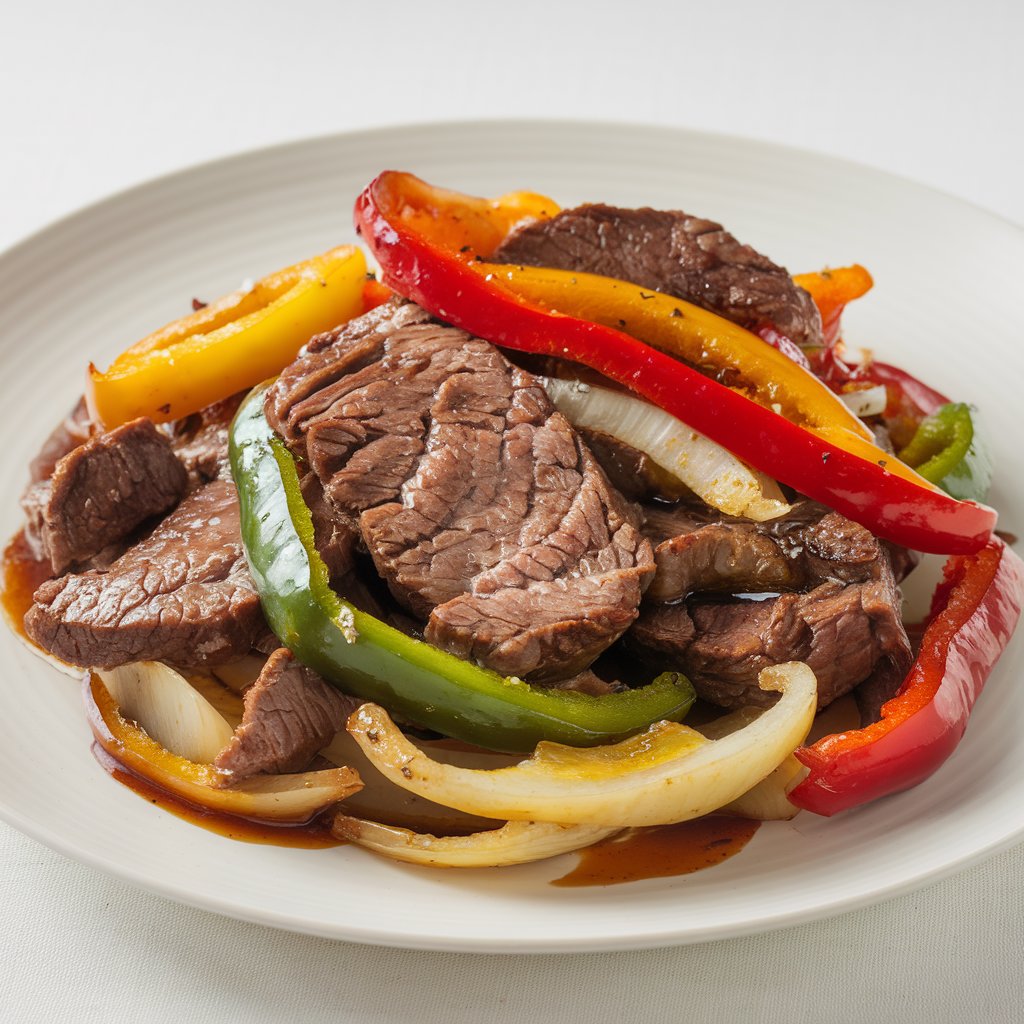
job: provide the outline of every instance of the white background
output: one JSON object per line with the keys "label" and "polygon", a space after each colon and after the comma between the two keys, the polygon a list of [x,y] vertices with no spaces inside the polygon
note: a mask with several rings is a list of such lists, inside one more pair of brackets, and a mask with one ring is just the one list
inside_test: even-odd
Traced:
{"label": "white background", "polygon": [[[152,176],[242,149],[361,126],[474,117],[572,117],[670,124],[751,136],[834,153],[926,182],[1024,224],[1022,115],[1024,4],[1005,2],[714,3],[597,2],[581,3],[278,2],[150,4],[56,0],[46,4],[0,3],[0,248],[85,203]],[[0,959],[0,1019],[7,1021],[182,1020],[429,1022],[580,1021],[1014,1021],[1024,1016],[1023,846],[919,893],[825,922],[762,936],[672,950],[580,956],[493,957],[380,950],[279,933],[167,903],[74,864],[0,825],[0,901],[5,917]]]}

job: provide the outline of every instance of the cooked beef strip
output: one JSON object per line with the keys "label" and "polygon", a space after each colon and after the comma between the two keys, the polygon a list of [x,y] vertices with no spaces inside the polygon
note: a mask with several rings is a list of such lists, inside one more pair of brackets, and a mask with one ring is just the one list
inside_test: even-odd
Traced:
{"label": "cooked beef strip", "polygon": [[194,490],[206,483],[218,478],[230,479],[228,460],[228,435],[231,422],[246,392],[242,392],[213,404],[200,411],[169,424],[165,428],[171,437],[174,451],[187,470],[189,479],[189,490]]}
{"label": "cooked beef strip", "polygon": [[233,483],[219,479],[192,493],[144,539],[131,547],[107,569],[68,574],[40,586],[25,620],[26,633],[37,644],[70,664],[107,668],[139,660],[159,660],[187,668],[225,662],[247,653],[266,630],[259,602],[246,562],[240,539],[237,497]]}
{"label": "cooked beef strip", "polygon": [[550,689],[579,692],[591,696],[603,696],[626,689],[625,685],[617,681],[609,681],[602,678],[589,669],[585,670],[567,679],[556,682],[550,685]]}
{"label": "cooked beef strip", "polygon": [[[911,662],[910,646],[900,617],[900,598],[887,549],[862,527],[814,503],[803,500],[785,517],[763,523],[731,519],[705,524],[708,513],[693,509],[651,509],[644,530],[657,541],[655,555],[658,570],[640,617],[628,635],[632,646],[666,655],[691,678],[700,697],[726,707],[767,704],[775,699],[757,687],[757,673],[766,666],[788,660],[807,661],[818,678],[820,708],[869,678],[899,680]],[[756,600],[708,601],[699,595],[713,590],[734,594],[804,590]]]}
{"label": "cooked beef strip", "polygon": [[324,497],[322,485],[315,473],[307,472],[300,479],[300,488],[305,504],[309,507],[314,531],[314,544],[326,566],[329,578],[335,580],[350,573],[353,568],[354,551],[358,538],[356,531],[344,521],[334,516]]}
{"label": "cooked beef strip", "polygon": [[39,452],[29,464],[30,484],[38,483],[47,479],[52,475],[57,464],[64,456],[89,439],[94,430],[83,395],[78,401],[71,411],[53,430],[44,442]]}
{"label": "cooked beef strip", "polygon": [[629,634],[631,641],[646,652],[657,651],[690,677],[700,697],[724,707],[767,706],[776,698],[760,690],[756,679],[760,669],[789,660],[805,661],[815,673],[818,684],[818,707],[822,708],[871,677],[877,670],[892,667],[895,679],[902,679],[911,661],[910,649],[888,586],[884,580],[856,584],[824,583],[805,594],[789,593],[763,599],[726,602],[692,600],[681,605],[646,606]]}
{"label": "cooked beef strip", "polygon": [[312,342],[267,394],[267,419],[321,480],[325,499],[342,520],[357,524],[363,541],[398,602],[426,621],[425,636],[431,643],[506,673],[543,681],[579,673],[635,619],[642,589],[652,569],[650,546],[638,532],[638,511],[613,489],[587,449],[532,375],[511,365],[491,344],[434,321],[416,306],[390,304]]}
{"label": "cooked beef strip", "polygon": [[31,486],[21,501],[27,518],[26,537],[40,558],[48,558],[56,576],[72,565],[83,562],[122,539],[144,521],[173,507],[185,492],[187,480],[185,469],[173,452],[167,438],[157,430],[149,419],[141,418],[89,439],[58,460],[51,478]]}
{"label": "cooked beef strip", "polygon": [[719,521],[701,522],[708,515],[690,507],[672,511],[652,509],[643,530],[655,544],[656,575],[645,598],[655,603],[671,603],[698,591],[757,592],[805,589],[824,580],[859,582],[878,577],[880,559],[887,557],[879,541],[866,529],[817,503],[801,500],[787,515],[761,523],[722,515]]}
{"label": "cooked beef strip", "polygon": [[257,774],[301,771],[344,725],[348,717],[362,702],[339,692],[313,671],[297,662],[286,648],[278,648],[269,658],[256,681],[245,693],[243,719],[229,743],[218,755],[214,762],[215,767],[231,773],[233,783]]}
{"label": "cooked beef strip", "polygon": [[677,211],[659,211],[647,208],[628,210],[595,203],[563,211],[550,220],[533,222],[517,230],[500,246],[493,258],[500,262],[552,267],[618,278],[689,301],[754,330],[769,325],[799,344],[814,344],[820,340],[821,318],[809,294],[795,285],[786,270],[732,236],[720,224]]}

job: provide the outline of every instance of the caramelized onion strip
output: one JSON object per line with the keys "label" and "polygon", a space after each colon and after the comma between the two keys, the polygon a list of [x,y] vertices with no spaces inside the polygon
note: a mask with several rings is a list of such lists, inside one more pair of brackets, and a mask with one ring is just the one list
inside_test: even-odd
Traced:
{"label": "caramelized onion strip", "polygon": [[767,777],[804,740],[813,719],[817,693],[815,674],[800,662],[764,669],[758,679],[763,689],[782,692],[776,704],[736,731],[713,740],[679,723],[660,722],[641,733],[619,743],[593,748],[575,748],[548,742],[539,744],[532,756],[512,766],[490,770],[467,769],[437,762],[403,735],[382,707],[365,703],[349,718],[348,729],[373,765],[397,786],[459,810],[501,820],[558,822],[620,828],[678,822],[710,813],[739,798]]}

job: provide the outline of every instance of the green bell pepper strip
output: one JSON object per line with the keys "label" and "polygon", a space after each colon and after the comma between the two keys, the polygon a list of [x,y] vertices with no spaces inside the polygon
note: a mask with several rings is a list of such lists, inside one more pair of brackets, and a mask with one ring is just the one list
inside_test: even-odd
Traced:
{"label": "green bell pepper strip", "polygon": [[960,499],[983,500],[991,483],[992,473],[991,459],[976,421],[976,411],[964,403],[946,403],[923,419],[909,443],[898,454],[900,459],[914,468],[922,476],[941,487],[954,497]]}
{"label": "green bell pepper strip", "polygon": [[491,749],[512,752],[531,752],[541,739],[575,746],[591,746],[622,739],[661,719],[680,721],[695,700],[690,681],[678,673],[665,673],[643,687],[602,696],[539,688],[515,678],[507,678],[410,637],[341,599],[330,587],[326,568],[315,547],[311,512],[302,500],[295,461],[264,418],[264,385],[253,391],[240,408],[231,427],[229,448],[232,471],[239,495],[243,544],[268,623],[283,644],[303,662],[341,690],[382,705],[403,718],[446,735]]}

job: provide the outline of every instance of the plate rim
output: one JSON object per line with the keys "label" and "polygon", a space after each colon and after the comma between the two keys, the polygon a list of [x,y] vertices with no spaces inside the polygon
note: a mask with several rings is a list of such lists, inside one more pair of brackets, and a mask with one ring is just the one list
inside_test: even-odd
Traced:
{"label": "plate rim", "polygon": [[1024,225],[984,205],[908,175],[888,170],[871,163],[833,154],[823,150],[724,131],[677,126],[655,121],[628,121],[601,118],[531,117],[510,117],[436,119],[367,126],[346,131],[313,133],[215,156],[140,179],[122,188],[107,192],[19,236],[0,250],[0,260],[6,260],[12,253],[77,220],[96,213],[104,206],[117,203],[138,193],[177,178],[204,173],[236,161],[241,162],[294,148],[327,144],[333,141],[420,130],[489,128],[506,126],[520,130],[539,128],[602,128],[607,130],[649,132],[753,145],[757,147],[837,164],[882,177],[967,207],[1005,227],[1024,235]]}

